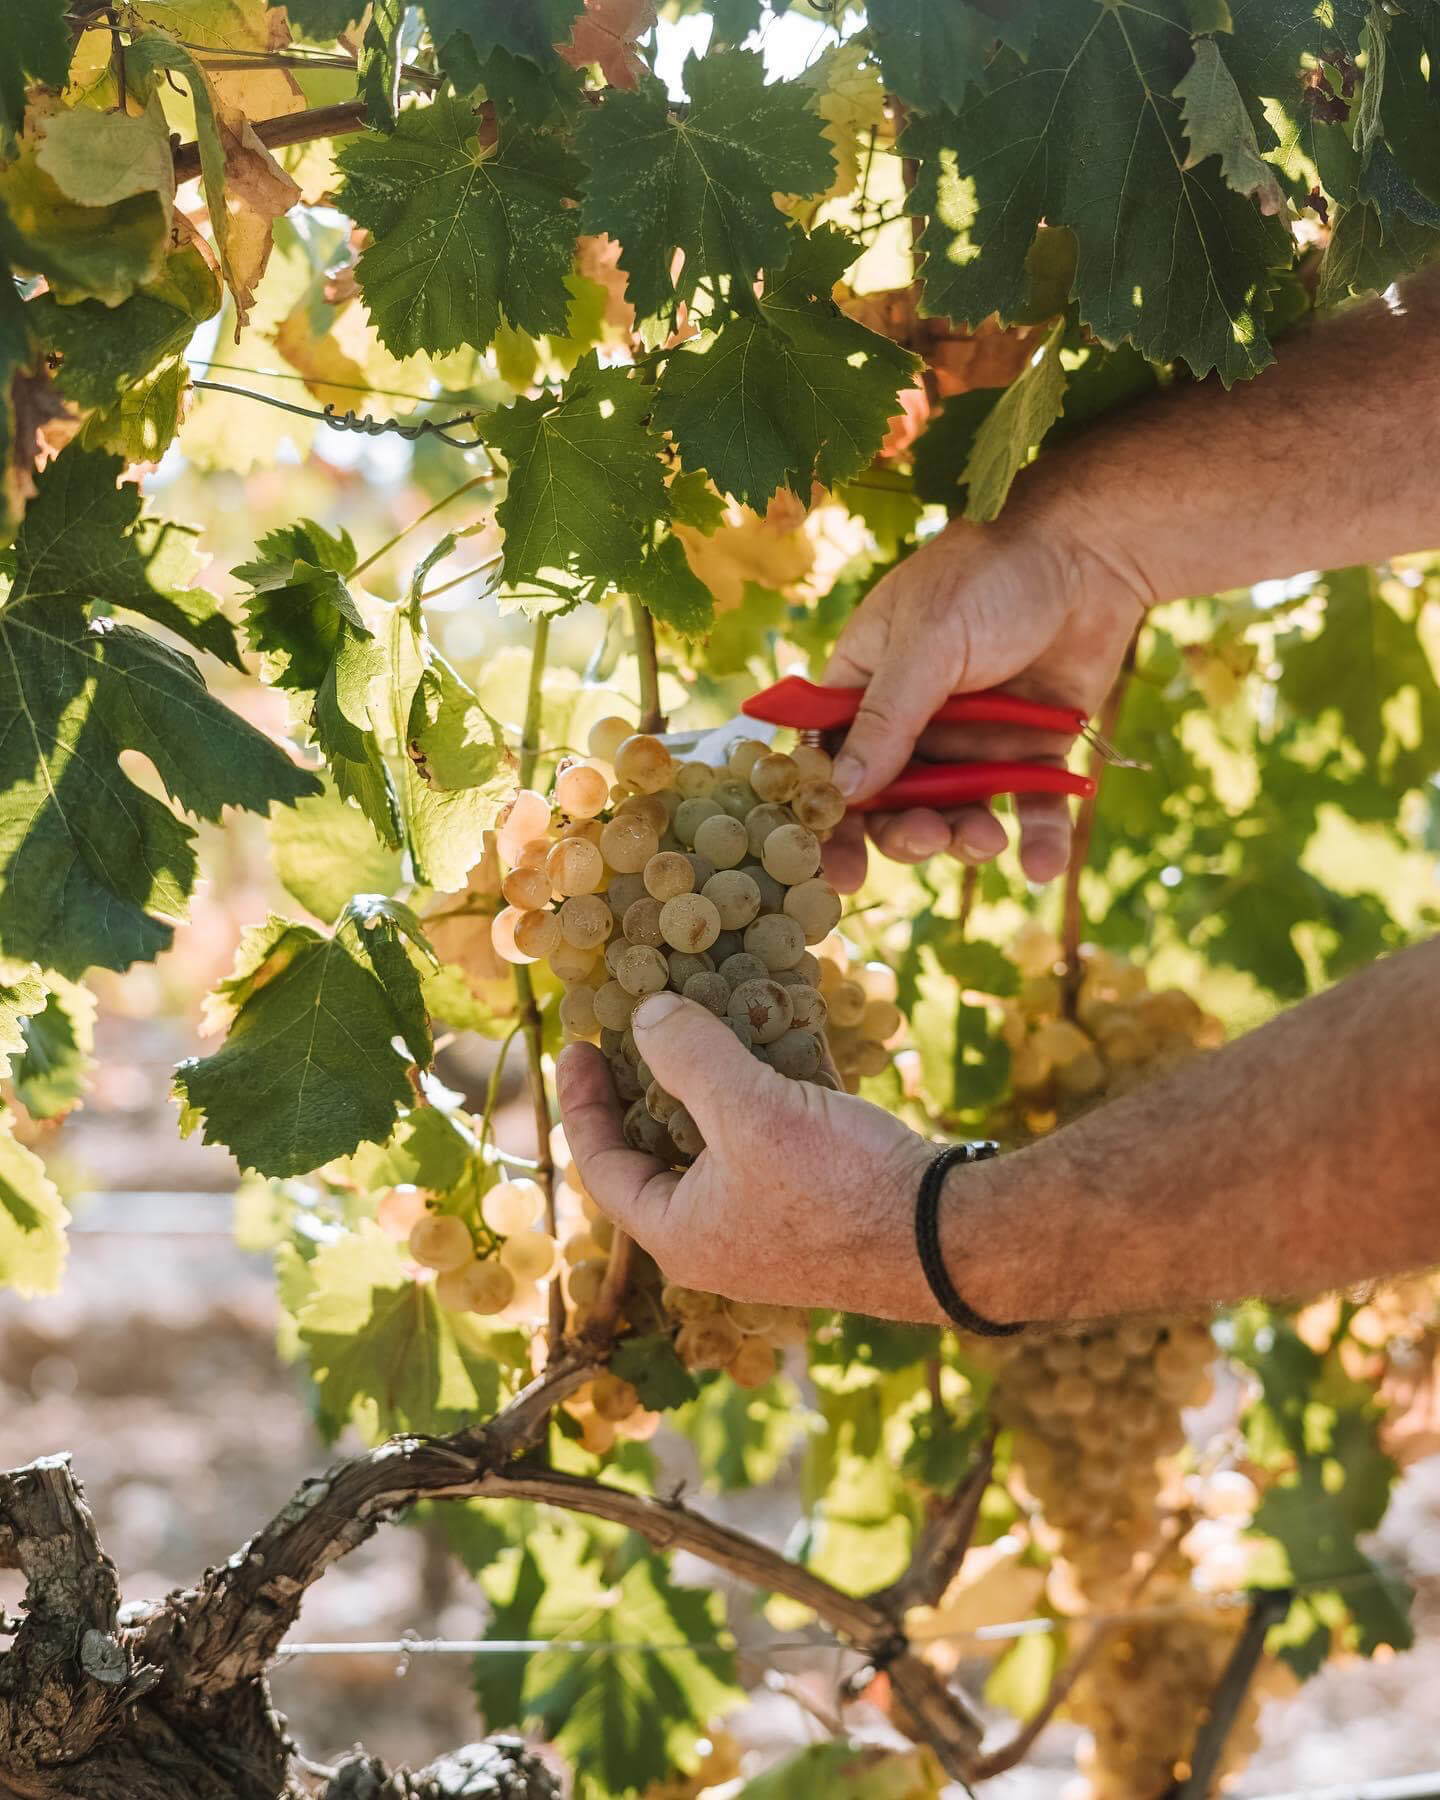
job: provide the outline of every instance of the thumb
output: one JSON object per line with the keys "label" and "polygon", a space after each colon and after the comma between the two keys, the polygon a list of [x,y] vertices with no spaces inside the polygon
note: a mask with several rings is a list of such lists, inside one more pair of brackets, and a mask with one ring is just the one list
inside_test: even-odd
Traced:
{"label": "thumb", "polygon": [[889,658],[877,669],[863,695],[854,720],[835,761],[833,777],[836,786],[847,800],[863,799],[891,782],[911,759],[916,741],[950,692],[946,660],[930,652],[910,659]]}
{"label": "thumb", "polygon": [[723,1116],[735,1117],[737,1101],[742,1110],[754,1101],[773,1072],[751,1054],[724,1022],[704,1007],[669,991],[647,996],[632,1016],[632,1027],[640,1054],[663,1089],[681,1102],[708,1140],[716,1134]]}

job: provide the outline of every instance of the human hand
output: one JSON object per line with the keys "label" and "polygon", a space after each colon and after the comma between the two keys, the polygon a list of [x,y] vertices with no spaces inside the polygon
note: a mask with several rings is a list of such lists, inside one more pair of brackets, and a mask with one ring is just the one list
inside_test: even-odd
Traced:
{"label": "human hand", "polygon": [[916,1255],[911,1217],[918,1184],[935,1148],[887,1112],[861,1099],[782,1076],[750,1054],[719,1019],[694,1002],[662,992],[643,1001],[632,1018],[636,1042],[655,1079],[690,1110],[707,1145],[683,1175],[627,1145],[608,1066],[597,1047],[572,1043],[558,1059],[558,1087],[566,1138],[587,1190],[601,1208],[655,1258],[669,1280],[730,1298],[802,1307],[831,1307],[917,1322],[940,1321]]}
{"label": "human hand", "polygon": [[[843,630],[822,677],[828,685],[866,687],[860,709],[836,759],[836,783],[849,798],[865,797],[891,781],[914,755],[938,761],[1017,758],[1062,764],[1071,743],[1064,736],[1006,727],[924,727],[948,695],[1003,685],[1016,694],[1096,713],[1113,683],[1149,597],[1135,572],[1086,541],[1055,507],[1041,508],[1017,491],[1002,519],[983,527],[956,520],[878,582]],[[945,851],[970,864],[989,860],[1006,847],[1006,829],[987,805],[971,804],[943,813],[920,807],[897,814],[848,815],[826,845],[825,873],[841,892],[854,892],[865,878],[867,835],[888,858],[913,864]],[[1061,874],[1069,859],[1072,821],[1064,795],[1016,796],[1022,867],[1030,880],[1047,881]]]}

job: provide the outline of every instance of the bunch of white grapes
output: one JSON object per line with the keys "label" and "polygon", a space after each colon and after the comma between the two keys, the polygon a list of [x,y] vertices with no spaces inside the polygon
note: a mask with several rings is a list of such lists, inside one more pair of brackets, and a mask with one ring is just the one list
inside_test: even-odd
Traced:
{"label": "bunch of white grapes", "polygon": [[434,1297],[443,1310],[489,1317],[504,1315],[507,1321],[530,1323],[544,1317],[542,1284],[557,1272],[561,1248],[546,1228],[545,1191],[534,1180],[503,1180],[487,1189],[481,1198],[478,1218],[449,1210],[416,1187],[397,1187],[382,1195],[376,1207],[377,1224],[391,1236],[406,1243],[412,1262],[433,1277]]}

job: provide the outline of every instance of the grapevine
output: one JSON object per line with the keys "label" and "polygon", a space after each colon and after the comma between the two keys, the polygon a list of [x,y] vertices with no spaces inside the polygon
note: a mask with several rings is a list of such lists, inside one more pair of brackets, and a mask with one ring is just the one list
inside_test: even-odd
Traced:
{"label": "grapevine", "polygon": [[[191,1587],[126,1608],[75,1476],[53,1458],[0,1476],[0,1561],[26,1578],[26,1612],[0,1619],[0,1789],[78,1800],[345,1800],[503,1782],[547,1800],[560,1762],[579,1800],[697,1800],[708,1791],[927,1794],[1012,1768],[1058,1712],[1086,1727],[1081,1766],[1095,1800],[1161,1800],[1200,1763],[1226,1781],[1254,1749],[1261,1707],[1327,1662],[1409,1644],[1409,1590],[1365,1550],[1402,1467],[1434,1450],[1440,1309],[1433,1277],[1215,1317],[1098,1320],[998,1341],[730,1297],[675,1281],[589,1193],[557,1112],[556,1057],[580,1041],[602,1054],[630,1145],[679,1173],[708,1154],[697,1120],[641,1058],[635,1010],[662,993],[704,1008],[783,1081],[864,1097],[931,1138],[996,1137],[1007,1154],[1208,1053],[1278,1008],[1434,926],[1440,565],[1424,554],[1152,611],[1097,722],[1125,766],[1101,767],[1059,906],[1002,859],[982,870],[877,859],[853,898],[826,877],[844,840],[835,736],[680,751],[781,675],[820,671],[856,606],[952,519],[989,529],[1028,481],[1129,405],[1260,383],[1321,314],[1404,286],[1440,249],[1440,32],[1418,4],[869,2],[864,11],[753,0],[288,1],[11,0],[0,27],[0,1282],[26,1301],[62,1284],[75,1173],[71,1145],[124,1005],[167,1009],[180,1130],[234,1164],[238,1237],[275,1258],[282,1352],[298,1369],[320,1438],[365,1442]],[[475,1662],[478,1746],[407,1773],[360,1754],[321,1777],[271,1710],[267,1677],[311,1587],[339,1557],[417,1504],[453,1541],[494,1644],[534,1647]],[[766,1771],[743,1722],[757,1673],[720,1591],[674,1574],[675,1548],[725,1574],[774,1630],[845,1654],[827,1740]],[[1056,1653],[1040,1677],[1024,1641],[996,1656],[988,1691],[1015,1723],[984,1736],[976,1626],[999,1568]],[[1249,1603],[1276,1621],[1222,1744],[1214,1704]],[[716,1522],[708,1494],[774,1482],[786,1548]],[[884,1701],[909,1747],[855,1740],[858,1694]],[[702,1485],[685,1496],[664,1475],[683,1436]],[[1313,561],[1298,497],[1294,565]]]}

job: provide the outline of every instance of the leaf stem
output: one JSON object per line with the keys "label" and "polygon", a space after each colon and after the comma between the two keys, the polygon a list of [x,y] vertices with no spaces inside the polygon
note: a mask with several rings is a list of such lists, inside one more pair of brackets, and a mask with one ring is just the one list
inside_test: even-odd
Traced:
{"label": "leaf stem", "polygon": [[491,477],[488,473],[471,477],[444,496],[416,518],[405,525],[356,566],[352,573],[352,577],[359,575],[374,565],[410,533],[460,496],[489,481]]}

